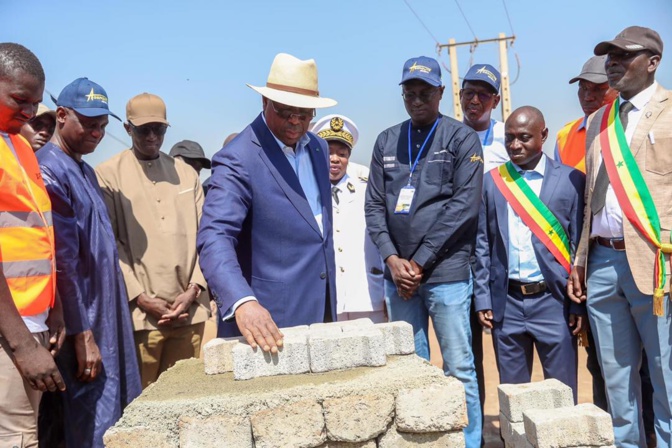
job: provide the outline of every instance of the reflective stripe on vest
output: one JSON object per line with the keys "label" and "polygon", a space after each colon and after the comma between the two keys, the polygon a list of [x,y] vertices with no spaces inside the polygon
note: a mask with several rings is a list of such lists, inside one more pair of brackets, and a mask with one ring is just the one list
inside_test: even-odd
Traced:
{"label": "reflective stripe on vest", "polygon": [[3,162],[0,166],[0,263],[15,304],[21,316],[37,315],[47,311],[54,302],[56,283],[54,235],[50,200],[42,179],[37,160],[30,146],[23,137],[16,135],[8,136],[11,146],[6,141],[7,135],[1,135],[0,140],[0,158]]}
{"label": "reflective stripe on vest", "polygon": [[[0,211],[0,228],[19,227],[44,227],[44,222],[39,213],[31,211],[32,212],[22,212]],[[47,226],[53,226],[52,214],[50,210],[43,213]]]}
{"label": "reflective stripe on vest", "polygon": [[562,163],[573,167],[585,173],[586,135],[585,129],[578,130],[585,118],[580,118],[567,124],[558,132],[557,137],[558,154]]}

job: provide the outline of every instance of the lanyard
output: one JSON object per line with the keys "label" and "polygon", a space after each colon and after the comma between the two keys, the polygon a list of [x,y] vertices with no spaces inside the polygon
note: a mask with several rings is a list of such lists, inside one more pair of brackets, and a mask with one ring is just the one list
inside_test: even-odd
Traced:
{"label": "lanyard", "polygon": [[421,147],[416,157],[415,161],[411,166],[412,151],[411,134],[412,122],[409,122],[408,133],[408,143],[409,165],[409,169],[410,169],[408,185],[410,185],[413,173],[417,166],[419,160],[427,143],[434,132],[441,118],[442,117],[438,117],[426,138]]}

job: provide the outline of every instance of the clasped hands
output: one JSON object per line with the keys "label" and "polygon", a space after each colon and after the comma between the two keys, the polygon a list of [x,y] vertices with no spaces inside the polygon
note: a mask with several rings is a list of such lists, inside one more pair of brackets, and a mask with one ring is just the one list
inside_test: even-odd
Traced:
{"label": "clasped hands", "polygon": [[415,293],[420,285],[422,278],[423,268],[413,260],[407,260],[395,255],[390,255],[385,261],[391,273],[394,284],[396,285],[398,294],[405,300],[409,300]]}

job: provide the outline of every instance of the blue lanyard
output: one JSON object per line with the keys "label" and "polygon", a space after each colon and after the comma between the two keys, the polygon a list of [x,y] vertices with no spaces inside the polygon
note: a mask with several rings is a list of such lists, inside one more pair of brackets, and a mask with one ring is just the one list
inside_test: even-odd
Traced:
{"label": "blue lanyard", "polygon": [[491,130],[493,126],[493,120],[491,120],[487,131],[485,135],[485,137],[482,143],[482,147],[485,147],[487,143]]}
{"label": "blue lanyard", "polygon": [[413,173],[417,166],[419,160],[427,143],[434,132],[441,118],[439,115],[430,131],[422,145],[416,157],[415,162],[411,166],[412,151],[411,134],[412,122],[409,122],[408,133],[408,143],[409,165],[409,169],[410,169],[408,185],[410,185]]}

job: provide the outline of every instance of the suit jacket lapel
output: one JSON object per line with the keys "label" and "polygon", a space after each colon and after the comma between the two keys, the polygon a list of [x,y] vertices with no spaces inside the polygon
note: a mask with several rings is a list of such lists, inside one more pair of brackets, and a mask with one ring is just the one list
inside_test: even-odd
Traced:
{"label": "suit jacket lapel", "polygon": [[557,169],[559,168],[558,165],[554,165],[550,158],[546,158],[546,164],[544,174],[544,178],[542,181],[542,185],[539,196],[542,202],[547,205],[551,202],[553,196],[557,186],[559,182]]}
{"label": "suit jacket lapel", "polygon": [[[258,140],[253,142],[261,147],[260,157],[266,165],[274,178],[291,203],[308,223],[316,232],[320,233],[317,223],[300,184],[298,177],[272,134],[263,120],[261,113],[251,125]],[[319,189],[322,195],[322,188]]]}
{"label": "suit jacket lapel", "polygon": [[[328,152],[324,154],[323,149],[317,139],[313,135],[309,133],[310,140],[307,146],[314,174],[318,184],[322,208],[322,220],[323,236],[326,235],[330,225],[332,213],[331,196],[331,185],[328,174],[329,172],[329,167],[327,163],[328,157]],[[319,230],[316,223],[316,229]]]}
{"label": "suit jacket lapel", "polygon": [[[506,199],[494,183],[492,184],[495,185],[493,193],[495,205],[495,210],[497,222],[501,238],[504,243],[504,249],[508,255],[508,246],[509,242],[508,231],[508,203]],[[489,176],[493,174],[485,174]]]}
{"label": "suit jacket lapel", "polygon": [[659,85],[651,99],[643,111],[640,119],[634,133],[630,144],[630,148],[634,156],[636,156],[640,149],[645,146],[644,143],[653,125],[664,108],[664,102],[668,99],[665,90]]}

